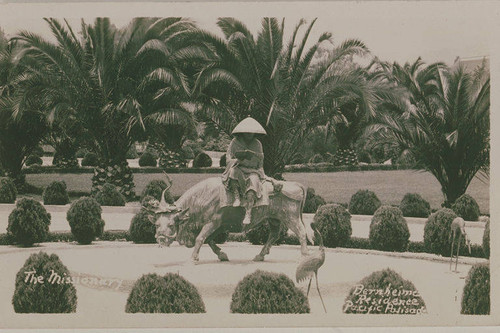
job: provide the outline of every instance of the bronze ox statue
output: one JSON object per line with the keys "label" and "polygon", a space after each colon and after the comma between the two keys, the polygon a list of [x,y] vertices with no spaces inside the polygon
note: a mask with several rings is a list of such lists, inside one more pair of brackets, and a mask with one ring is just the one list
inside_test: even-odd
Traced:
{"label": "bronze ox statue", "polygon": [[[188,247],[194,247],[191,259],[196,263],[199,259],[199,252],[202,245],[206,242],[221,261],[227,261],[229,257],[215,244],[215,237],[224,230],[223,226],[230,224],[241,224],[244,217],[244,209],[240,207],[220,207],[220,192],[224,185],[220,177],[212,177],[200,182],[189,189],[173,204],[168,204],[163,196],[173,183],[168,177],[169,184],[162,194],[161,201],[150,202],[151,211],[157,214],[157,219],[150,219],[156,226],[156,239],[160,245],[168,246],[175,240]],[[251,223],[247,226],[247,230],[253,229],[265,220],[269,222],[270,231],[268,239],[261,251],[254,259],[254,261],[263,261],[265,255],[269,254],[270,248],[279,235],[280,225],[281,223],[296,234],[300,242],[302,255],[310,254],[307,247],[307,238],[313,245],[314,233],[309,223],[304,223],[302,216],[306,195],[306,188],[297,182],[280,182],[278,191],[273,191],[270,183],[269,205],[254,207],[252,213]]]}

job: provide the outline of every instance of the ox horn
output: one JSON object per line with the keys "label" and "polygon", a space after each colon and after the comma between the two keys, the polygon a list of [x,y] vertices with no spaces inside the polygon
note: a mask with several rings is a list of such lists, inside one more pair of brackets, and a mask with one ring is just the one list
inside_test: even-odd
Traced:
{"label": "ox horn", "polygon": [[158,208],[159,208],[160,211],[167,211],[169,208],[169,206],[165,199],[165,192],[169,189],[167,188],[162,191],[160,203]]}
{"label": "ox horn", "polygon": [[166,172],[163,171],[163,173],[167,179],[167,183],[168,182],[166,190],[170,189],[170,186],[171,188],[173,182]]}

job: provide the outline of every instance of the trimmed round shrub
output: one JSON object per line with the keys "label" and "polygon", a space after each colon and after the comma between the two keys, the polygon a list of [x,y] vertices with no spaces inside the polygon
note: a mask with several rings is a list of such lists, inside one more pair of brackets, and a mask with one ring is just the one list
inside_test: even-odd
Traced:
{"label": "trimmed round shrub", "polygon": [[[142,209],[132,218],[129,230],[131,240],[135,243],[156,243],[156,237],[155,239],[156,230],[156,226],[151,222],[150,217],[151,216],[154,222],[157,218],[156,215],[151,213],[144,209]],[[153,198],[148,196],[147,198]]]}
{"label": "trimmed round shrub", "polygon": [[202,299],[198,291],[195,286],[177,274],[169,273],[162,277],[155,273],[144,275],[136,281],[128,297],[125,311],[128,313],[205,313],[205,307]]}
{"label": "trimmed round shrub", "polygon": [[197,168],[204,167],[211,167],[212,165],[212,160],[209,155],[203,152],[196,155],[196,156],[193,161],[193,167]]}
{"label": "trimmed round shrub", "polygon": [[102,209],[98,202],[94,198],[88,197],[83,197],[72,203],[72,204],[67,213],[67,218],[73,235],[79,244],[90,244],[96,237],[100,237],[102,235],[104,227],[104,221],[101,217]]}
{"label": "trimmed round shrub", "polygon": [[351,197],[349,205],[349,212],[352,214],[369,215],[373,215],[377,209],[382,205],[380,201],[374,192],[367,190],[359,190]]}
{"label": "trimmed round shrub", "polygon": [[150,152],[149,151],[145,151],[141,156],[139,159],[139,166],[142,167],[156,167],[157,165],[157,160],[154,155]]}
{"label": "trimmed round shrub", "polygon": [[226,167],[227,163],[227,159],[226,154],[223,154],[220,158],[219,162],[219,166],[222,167]]}
{"label": "trimmed round shrub", "polygon": [[14,203],[16,199],[17,195],[17,191],[16,187],[14,183],[10,178],[6,177],[1,177],[0,180],[0,203]]}
{"label": "trimmed round shrub", "polygon": [[69,203],[69,197],[67,191],[66,183],[63,181],[54,181],[48,185],[45,189],[43,193],[43,197],[44,205],[65,205]]}
{"label": "trimmed round shrub", "polygon": [[[161,201],[161,195],[163,191],[167,186],[166,182],[162,180],[151,180],[146,186],[141,195],[143,201],[146,196],[151,196],[156,199],[156,200]],[[170,203],[174,203],[174,199],[170,192],[171,191],[166,191],[165,194],[165,198],[166,202]]]}
{"label": "trimmed round shrub", "polygon": [[308,300],[301,290],[296,287],[291,279],[284,274],[280,274],[258,270],[253,273],[246,276],[239,282],[232,296],[232,301],[230,307],[232,313],[309,313],[310,311]]}
{"label": "trimmed round shrub", "polygon": [[482,245],[485,258],[489,258],[490,256],[490,219],[488,218],[486,222],[485,229],[483,235]]}
{"label": "trimmed round shrub", "polygon": [[315,194],[315,190],[312,188],[308,188],[307,191],[306,199],[303,210],[304,213],[315,213],[319,207],[327,203],[326,202],[321,196]]}
{"label": "trimmed round shrub", "polygon": [[396,251],[401,252],[406,251],[408,247],[410,234],[407,223],[400,209],[396,207],[386,206],[381,206],[375,213],[371,221],[370,228],[369,237],[371,245],[374,249],[386,251]]}
{"label": "trimmed round shrub", "polygon": [[39,243],[45,240],[48,234],[51,221],[51,216],[42,205],[41,203],[32,199],[22,198],[17,202],[16,207],[9,215],[7,233],[14,239],[16,243],[25,246],[31,246],[35,243]]}
{"label": "trimmed round shrub", "polygon": [[343,206],[336,204],[328,204],[320,207],[316,213],[313,222],[322,236],[324,241],[324,245],[328,247],[340,247],[346,245],[349,241],[352,233],[351,218],[350,214]]}
{"label": "trimmed round shrub", "polygon": [[126,201],[124,196],[118,191],[115,185],[109,183],[105,183],[99,192],[96,193],[95,198],[98,203],[103,206],[125,206]]}
{"label": "trimmed round shrub", "polygon": [[[77,301],[76,289],[72,283],[67,283],[67,278],[72,279],[69,271],[56,254],[49,255],[43,252],[39,252],[30,256],[26,261],[24,265],[18,272],[16,276],[15,291],[12,300],[15,313],[76,313]],[[38,277],[43,277],[43,283],[38,283]],[[29,272],[32,274],[25,274]]]}
{"label": "trimmed round shrub", "polygon": [[465,220],[468,221],[477,221],[479,217],[480,213],[479,207],[475,199],[471,196],[467,194],[463,194],[463,195],[459,197],[451,207],[454,212]]}
{"label": "trimmed round shrub", "polygon": [[[386,269],[374,272],[363,279],[351,289],[344,302],[343,313],[364,314],[399,314],[403,315],[414,314],[427,313],[425,303],[412,281],[406,280],[393,270],[386,268]],[[393,304],[393,301],[406,301],[404,306]],[[370,290],[381,291],[367,294]],[[392,295],[394,291],[397,296]],[[390,292],[386,293],[387,289]]]}
{"label": "trimmed round shrub", "polygon": [[[443,208],[430,215],[427,221],[424,230],[424,244],[427,252],[438,254],[444,256],[450,256],[452,238],[451,225],[452,221],[457,217],[453,210],[447,208]],[[463,236],[460,246],[460,253],[467,253],[465,240]]]}
{"label": "trimmed round shrub", "polygon": [[25,161],[25,165],[29,167],[29,166],[33,166],[35,165],[40,166],[44,163],[43,162],[40,156],[31,154],[27,157]]}
{"label": "trimmed round shrub", "polygon": [[90,166],[97,166],[98,164],[98,158],[96,154],[92,152],[87,152],[89,153],[86,153],[81,162],[81,166],[83,167]]}
{"label": "trimmed round shrub", "polygon": [[470,270],[466,279],[461,302],[461,314],[480,315],[486,315],[490,314],[490,269],[488,264],[475,264]]}
{"label": "trimmed round shrub", "polygon": [[358,156],[358,161],[361,163],[365,163],[369,164],[372,163],[372,159],[370,153],[366,151],[360,151],[357,156]]}
{"label": "trimmed round shrub", "polygon": [[[250,243],[254,245],[262,245],[266,243],[268,239],[270,232],[269,221],[265,220],[256,227],[250,230],[245,234]],[[284,226],[280,224],[279,228],[279,236],[277,240],[272,244],[277,245],[282,243],[286,235],[287,230]]]}
{"label": "trimmed round shrub", "polygon": [[431,211],[429,202],[422,198],[419,194],[415,193],[407,193],[403,198],[400,204],[400,208],[404,216],[409,217],[421,217],[425,218],[429,216]]}
{"label": "trimmed round shrub", "polygon": [[320,154],[316,154],[314,155],[310,158],[308,162],[313,164],[318,163],[324,162],[325,161],[322,155]]}

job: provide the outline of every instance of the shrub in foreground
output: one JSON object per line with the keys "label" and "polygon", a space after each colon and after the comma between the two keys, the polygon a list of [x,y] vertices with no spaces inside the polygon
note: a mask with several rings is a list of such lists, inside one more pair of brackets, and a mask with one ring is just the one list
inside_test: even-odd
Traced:
{"label": "shrub in foreground", "polygon": [[86,153],[81,162],[81,166],[83,167],[90,166],[97,166],[98,164],[98,158],[96,154],[92,152],[87,152],[89,153]]}
{"label": "shrub in foreground", "polygon": [[396,251],[401,252],[406,251],[408,247],[410,234],[407,223],[400,209],[396,207],[386,206],[381,206],[375,213],[372,219],[370,226],[369,238],[373,248],[378,250],[389,251]]}
{"label": "shrub in foreground", "polygon": [[98,203],[103,206],[125,206],[126,200],[124,196],[120,193],[115,185],[109,183],[105,183],[100,190],[96,193],[95,198]]}
{"label": "shrub in foreground", "polygon": [[291,279],[284,274],[280,274],[258,270],[257,271],[244,277],[238,284],[233,294],[230,308],[232,313],[310,313],[309,302],[301,290],[296,287]]}
{"label": "shrub in foreground", "polygon": [[1,177],[0,180],[0,203],[14,203],[16,199],[17,195],[17,190],[15,185],[13,181],[9,178],[5,177]]}
{"label": "shrub in foreground", "polygon": [[489,258],[490,256],[490,219],[488,218],[486,222],[485,229],[483,235],[482,245],[485,258]]}
{"label": "shrub in foreground", "polygon": [[69,197],[67,191],[66,183],[63,181],[54,181],[49,184],[43,193],[43,197],[44,205],[65,205],[69,203]]}
{"label": "shrub in foreground", "polygon": [[315,213],[320,206],[325,204],[327,202],[320,196],[315,194],[315,190],[312,188],[308,188],[307,191],[306,199],[303,210],[304,213]]}
{"label": "shrub in foreground", "polygon": [[314,217],[314,223],[323,238],[325,247],[344,247],[349,241],[352,233],[351,216],[347,210],[343,206],[336,204],[328,204],[320,207]]}
{"label": "shrub in foreground", "polygon": [[[439,254],[443,256],[450,256],[451,250],[452,235],[451,230],[451,223],[457,216],[451,209],[443,208],[432,214],[427,221],[424,228],[424,242],[427,252],[432,253]],[[464,237],[462,237],[460,248],[460,253],[467,253],[465,241]]]}
{"label": "shrub in foreground", "polygon": [[461,306],[461,314],[482,315],[486,315],[490,314],[490,269],[488,264],[476,264],[469,271],[465,284],[462,297]]}
{"label": "shrub in foreground", "polygon": [[139,159],[139,166],[142,167],[156,167],[157,165],[157,160],[155,156],[150,152],[149,151],[145,151],[141,156]]}
{"label": "shrub in foreground", "polygon": [[219,162],[219,166],[222,167],[226,167],[227,163],[227,159],[226,154],[223,154],[220,158]]}
{"label": "shrub in foreground", "polygon": [[133,218],[130,225],[129,231],[130,237],[134,243],[156,243],[156,237],[155,239],[156,230],[156,226],[151,222],[150,217],[151,216],[154,222],[157,217],[146,210],[142,208]]}
{"label": "shrub in foreground", "polygon": [[[159,201],[161,200],[161,195],[163,191],[167,186],[166,182],[162,180],[151,180],[146,186],[143,191],[141,195],[142,201],[147,196],[151,196],[155,199]],[[166,191],[165,194],[165,198],[166,202],[170,203],[174,203],[174,199],[170,192],[171,191]]]}
{"label": "shrub in foreground", "polygon": [[200,295],[195,286],[177,274],[169,273],[162,277],[156,274],[151,274],[143,275],[140,279],[136,281],[128,297],[125,311],[128,313],[205,313],[205,307]]}
{"label": "shrub in foreground", "polygon": [[430,208],[430,204],[417,193],[407,193],[403,198],[400,204],[400,208],[404,216],[409,217],[429,217],[431,209]]}
{"label": "shrub in foreground", "polygon": [[[364,314],[401,314],[403,315],[427,313],[424,301],[411,281],[406,280],[393,270],[388,268],[373,273],[363,279],[351,289],[345,300],[343,308],[343,313]],[[399,306],[392,303],[395,300],[402,300],[410,303],[403,306]],[[369,295],[365,294],[368,290],[381,290],[380,294],[376,292]],[[391,295],[394,291],[398,296]],[[389,293],[384,292],[389,289]]]}
{"label": "shrub in foreground", "polygon": [[212,165],[212,160],[208,154],[202,152],[202,153],[197,154],[193,161],[193,167],[197,168],[202,167],[211,167]]}
{"label": "shrub in foreground", "polygon": [[39,156],[32,154],[27,157],[25,161],[25,165],[29,167],[30,166],[40,166],[44,163],[43,162],[40,156]]}
{"label": "shrub in foreground", "polygon": [[51,216],[42,205],[41,203],[32,199],[22,198],[17,202],[16,207],[9,215],[7,233],[11,235],[17,244],[25,246],[31,246],[35,243],[41,242],[45,240],[48,234],[51,220]]}
{"label": "shrub in foreground", "polygon": [[459,197],[451,207],[454,212],[465,220],[468,221],[477,221],[480,214],[479,207],[475,199],[471,196],[467,194],[463,194],[463,195]]}
{"label": "shrub in foreground", "polygon": [[83,197],[73,203],[67,213],[67,217],[72,233],[77,241],[81,244],[90,244],[97,237],[102,235],[104,227],[104,221],[101,217],[102,210],[100,205],[94,198],[88,197]]}
{"label": "shrub in foreground", "polygon": [[349,205],[349,212],[352,214],[369,215],[373,215],[376,210],[381,206],[381,202],[375,194],[374,192],[367,190],[359,190],[351,197]]}
{"label": "shrub in foreground", "polygon": [[[39,252],[30,256],[16,275],[15,290],[12,301],[15,313],[71,313],[76,312],[77,300],[76,289],[72,283],[57,283],[62,281],[61,277],[71,277],[69,271],[56,254],[49,255],[43,252]],[[32,272],[35,277],[42,276],[45,283],[37,283],[33,280],[26,281],[27,276],[26,272]]]}

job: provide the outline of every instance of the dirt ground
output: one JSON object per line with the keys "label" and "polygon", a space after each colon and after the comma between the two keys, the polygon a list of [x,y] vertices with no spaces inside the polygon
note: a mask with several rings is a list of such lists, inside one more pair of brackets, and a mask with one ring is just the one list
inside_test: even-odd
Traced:
{"label": "dirt ground", "polygon": [[[56,253],[74,276],[93,278],[114,278],[117,282],[103,287],[80,283],[76,284],[78,300],[77,314],[68,316],[95,318],[95,324],[115,325],[131,319],[124,311],[128,294],[135,280],[147,273],[165,274],[169,272],[178,273],[196,286],[202,296],[207,312],[205,316],[216,315],[231,321],[238,315],[230,315],[231,296],[238,282],[246,275],[258,269],[283,273],[295,281],[295,272],[300,255],[299,247],[285,245],[274,247],[264,262],[253,262],[252,258],[260,251],[260,247],[242,243],[226,243],[221,246],[229,257],[230,262],[220,262],[205,244],[201,251],[199,264],[194,265],[188,260],[192,250],[174,244],[169,248],[160,248],[154,244],[140,245],[124,242],[95,242],[88,246],[64,243],[46,243],[34,248],[19,248],[11,246],[0,246],[0,261],[2,265],[0,276],[0,311],[8,326],[19,325],[19,316],[14,313],[11,303],[14,287],[15,276],[30,254],[43,250],[48,253]],[[386,254],[376,251],[337,249],[326,249],[326,260],[319,272],[319,284],[328,312],[325,316],[314,282],[309,297],[311,316],[319,316],[330,325],[341,323],[349,316],[342,313],[343,303],[351,288],[364,277],[375,271],[389,267],[413,282],[425,301],[428,313],[419,318],[447,319],[451,324],[461,319],[460,304],[465,278],[473,263],[485,261],[482,259],[464,258],[459,264],[457,273],[450,272],[449,262],[435,255],[423,254]],[[296,285],[305,292],[307,288],[307,281]]]}

